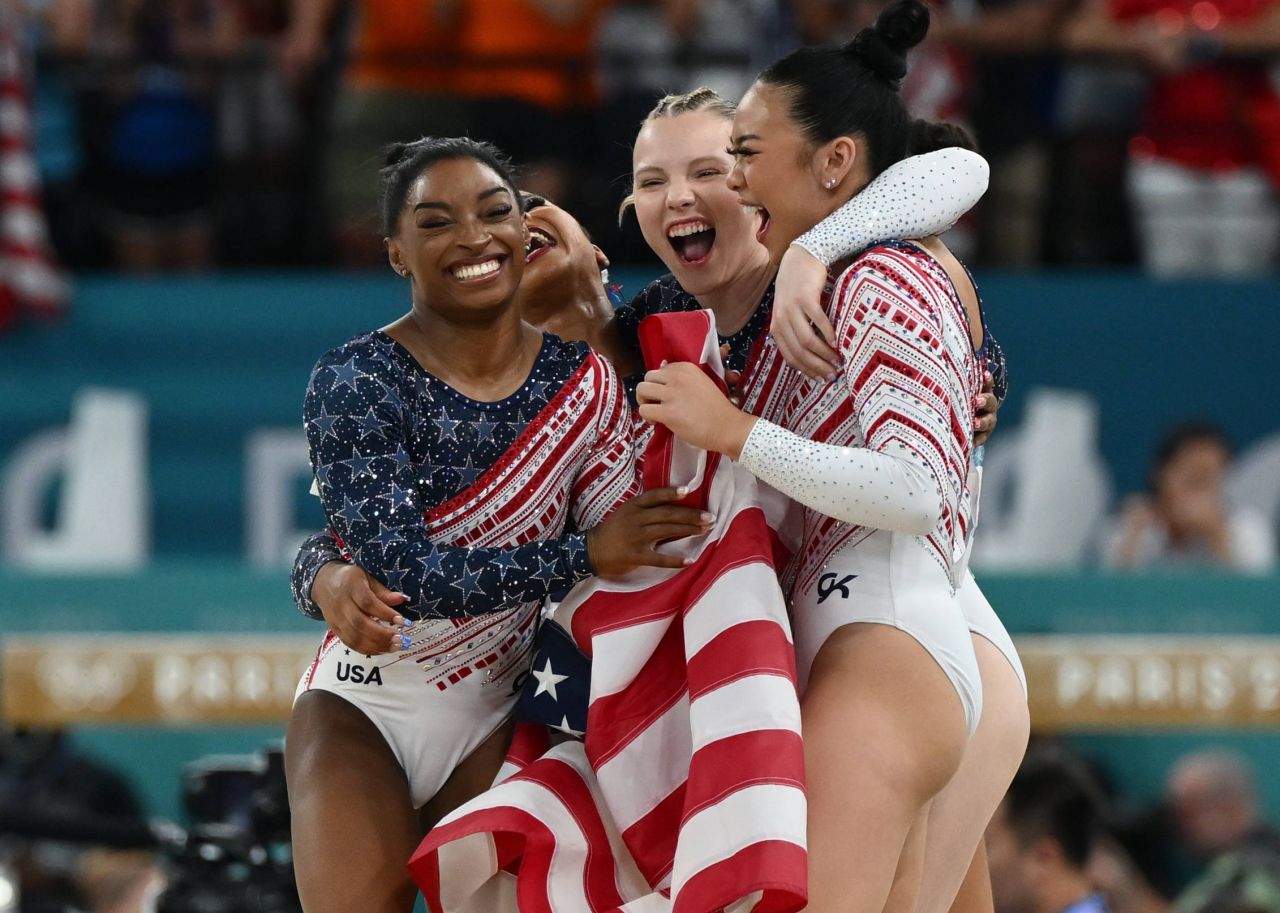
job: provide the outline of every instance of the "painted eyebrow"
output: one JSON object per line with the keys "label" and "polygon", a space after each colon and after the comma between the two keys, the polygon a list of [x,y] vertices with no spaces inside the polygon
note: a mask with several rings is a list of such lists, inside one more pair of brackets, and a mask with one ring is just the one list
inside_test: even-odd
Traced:
{"label": "painted eyebrow", "polygon": [[[447,212],[451,212],[452,208],[449,204],[438,201],[422,201],[414,206],[413,211],[430,208],[443,210]],[[479,194],[477,199],[482,201],[495,194],[504,193],[510,195],[509,189],[501,185],[497,185],[486,190]]]}
{"label": "painted eyebrow", "polygon": [[731,138],[731,143],[736,146],[752,140],[756,140],[760,139],[760,136],[755,134],[745,134],[737,137]]}

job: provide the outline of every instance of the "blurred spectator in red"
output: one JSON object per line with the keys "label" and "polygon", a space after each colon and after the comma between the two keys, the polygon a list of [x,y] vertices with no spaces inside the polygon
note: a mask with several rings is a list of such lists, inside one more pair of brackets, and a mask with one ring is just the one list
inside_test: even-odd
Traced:
{"label": "blurred spectator in red", "polygon": [[1227,501],[1225,484],[1232,457],[1229,441],[1220,429],[1208,423],[1192,422],[1172,428],[1161,442],[1151,465],[1148,494],[1132,496],[1107,540],[1104,560],[1114,568],[1140,568],[1211,565],[1226,569],[1253,572],[1268,572],[1276,562],[1274,536],[1265,517],[1245,507],[1233,508]]}
{"label": "blurred spectator in red", "polygon": [[473,136],[493,142],[520,166],[522,188],[575,208],[571,187],[578,165],[590,162],[590,117],[599,104],[592,54],[596,27],[610,0],[463,0],[459,46],[467,61],[454,86],[460,95],[468,99],[474,122]]}
{"label": "blurred spectator in red", "polygon": [[49,315],[59,313],[65,306],[69,291],[55,259],[42,203],[40,177],[32,147],[32,112],[18,44],[8,22],[0,21],[0,330],[13,323],[23,311]]}
{"label": "blurred spectator in red", "polygon": [[102,100],[103,141],[95,186],[102,201],[101,229],[111,243],[118,267],[135,272],[204,270],[213,264],[217,153],[214,107],[217,65],[233,50],[234,22],[227,5],[210,0],[128,0],[101,8],[94,26],[94,51],[108,61],[107,91]]}
{"label": "blurred spectator in red", "polygon": [[1143,63],[1152,74],[1142,133],[1132,141],[1129,181],[1144,263],[1159,276],[1198,273],[1235,276],[1273,269],[1280,240],[1280,206],[1274,189],[1280,182],[1280,101],[1268,70],[1271,60],[1280,49],[1280,4],[1270,0],[1087,0],[1063,33],[1064,46],[1071,51],[1106,55]]}
{"label": "blurred spectator in red", "polygon": [[[333,137],[328,168],[328,196],[340,260],[349,267],[369,267],[385,262],[374,201],[386,146],[428,135],[448,136],[467,133],[470,122],[467,101],[454,95],[461,51],[460,17],[465,0],[359,0],[355,7],[354,47],[334,112]],[[344,0],[300,0],[305,16],[299,16],[285,44],[283,59],[288,72],[296,72],[317,58],[326,31],[345,8]]]}

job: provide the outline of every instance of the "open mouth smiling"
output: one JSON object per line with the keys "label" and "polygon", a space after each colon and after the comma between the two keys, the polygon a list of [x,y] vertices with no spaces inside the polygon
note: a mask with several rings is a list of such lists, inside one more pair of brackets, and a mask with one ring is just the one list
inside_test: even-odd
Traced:
{"label": "open mouth smiling", "polygon": [[547,232],[539,228],[530,226],[530,238],[526,258],[526,263],[531,263],[551,249],[558,246],[556,240]]}
{"label": "open mouth smiling", "polygon": [[700,219],[692,219],[677,223],[667,227],[667,238],[682,263],[689,266],[699,265],[707,261],[712,252],[717,232],[710,224]]}

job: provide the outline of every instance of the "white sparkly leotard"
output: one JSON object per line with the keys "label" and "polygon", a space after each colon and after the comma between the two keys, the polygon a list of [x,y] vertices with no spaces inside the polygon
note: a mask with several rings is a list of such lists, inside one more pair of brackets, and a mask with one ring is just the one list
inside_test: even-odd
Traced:
{"label": "white sparkly leotard", "polygon": [[954,684],[971,732],[981,713],[981,685],[969,630],[953,596],[964,575],[971,503],[966,482],[972,444],[972,404],[981,384],[963,305],[941,266],[914,244],[893,244],[870,249],[842,274],[828,303],[844,365],[834,381],[811,380],[785,365],[773,342],[768,339],[745,385],[745,409],[760,417],[744,446],[739,460],[754,474],[805,506],[803,543],[785,576],[792,598],[799,674],[803,686],[822,643],[839,627],[856,622],[889,624],[910,634],[933,656]]}
{"label": "white sparkly leotard", "polygon": [[[948,148],[905,159],[893,165],[841,208],[793,242],[827,266],[858,253],[868,245],[868,232],[878,241],[888,237],[921,238],[944,233],[981,198],[989,183],[989,167],[982,155],[959,148]],[[957,599],[971,631],[995,645],[1010,663],[1026,692],[1025,672],[1012,638],[976,582],[965,558],[966,569],[957,591]],[[1003,352],[984,322],[981,354],[986,368],[994,374],[996,395],[1003,400],[1008,388]],[[974,501],[972,515],[976,521],[981,467],[974,466],[970,478]],[[883,234],[891,225],[895,233]],[[974,530],[971,526],[969,552]]]}
{"label": "white sparkly leotard", "polygon": [[355,705],[376,725],[406,773],[415,807],[429,801],[456,766],[512,714],[529,665],[539,608],[547,596],[592,574],[583,534],[638,490],[630,422],[621,383],[612,366],[582,343],[567,343],[546,335],[530,376],[517,392],[495,403],[473,401],[422,369],[410,353],[384,333],[360,336],[322,358],[312,376],[306,403],[307,428],[320,492],[332,527],[363,568],[410,597],[402,611],[416,620],[406,650],[363,657],[329,633],[297,691],[328,691]]}

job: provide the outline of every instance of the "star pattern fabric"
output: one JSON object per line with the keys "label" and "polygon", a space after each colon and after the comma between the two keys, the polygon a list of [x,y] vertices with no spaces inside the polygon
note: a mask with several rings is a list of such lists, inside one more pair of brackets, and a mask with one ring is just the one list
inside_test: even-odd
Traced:
{"label": "star pattern fabric", "polygon": [[580,736],[585,732],[589,700],[591,661],[577,646],[568,631],[545,616],[538,632],[532,669],[523,686],[514,714],[519,721],[544,725],[572,735]]}
{"label": "star pattern fabric", "polygon": [[[408,617],[460,617],[501,610],[517,603],[541,600],[591,575],[584,533],[574,532],[520,546],[480,548],[439,545],[428,538],[423,527],[424,513],[459,495],[495,464],[579,368],[590,351],[584,343],[567,343],[547,334],[528,380],[516,393],[496,403],[471,400],[425,371],[402,346],[382,332],[361,335],[325,355],[314,369],[305,400],[304,417],[316,479],[330,525],[357,564],[410,598],[401,611]],[[295,599],[306,614],[319,616],[309,594],[316,573],[326,561],[341,557],[333,536],[309,538],[294,566],[293,585]]]}

